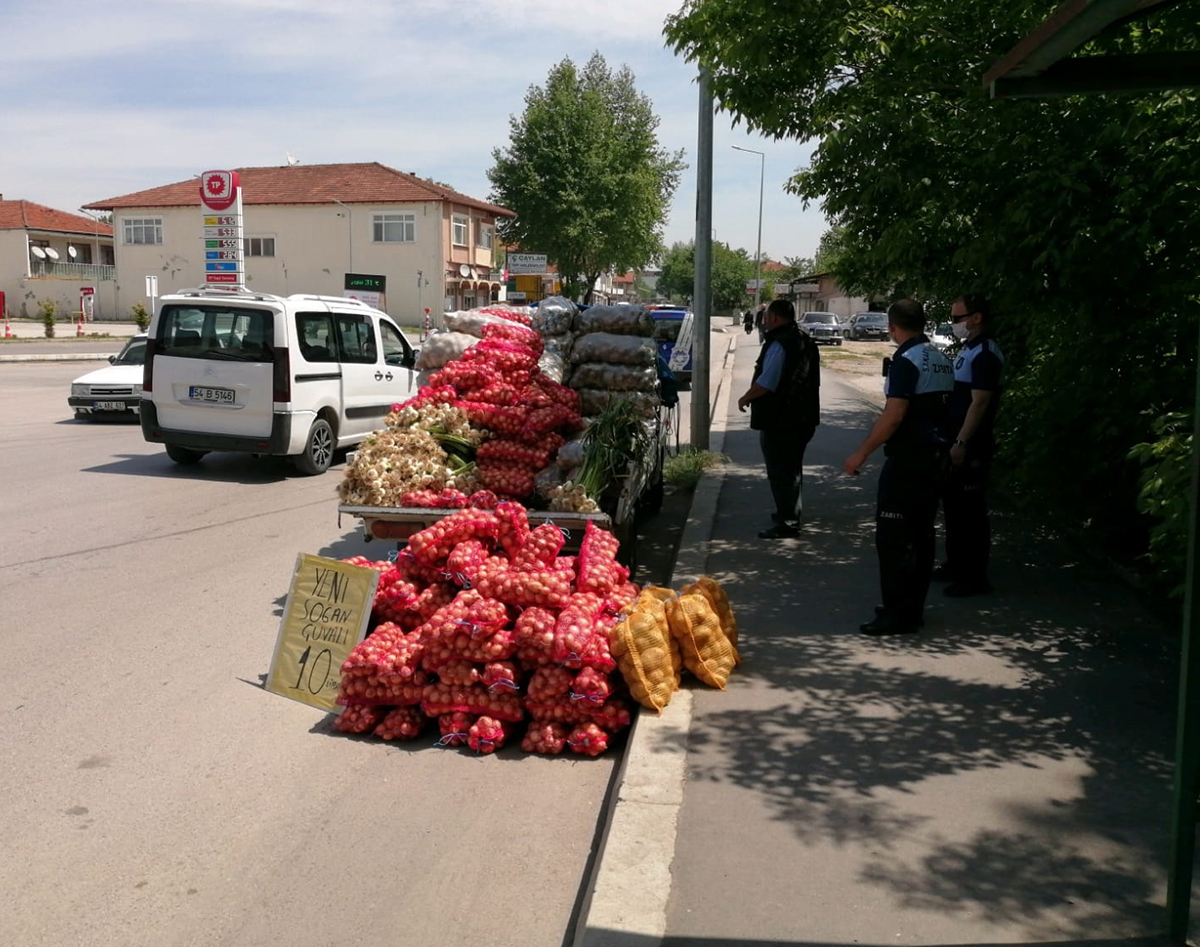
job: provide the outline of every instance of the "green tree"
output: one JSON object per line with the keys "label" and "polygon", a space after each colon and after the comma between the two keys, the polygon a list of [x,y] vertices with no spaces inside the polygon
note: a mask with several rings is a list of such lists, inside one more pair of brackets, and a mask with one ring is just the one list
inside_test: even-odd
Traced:
{"label": "green tree", "polygon": [[[754,259],[743,249],[733,250],[723,243],[713,242],[712,247],[712,268],[711,283],[712,303],[715,310],[740,308],[748,304],[746,284],[754,276]],[[657,291],[671,298],[690,303],[694,296],[695,250],[694,241],[674,243],[664,257]]]}
{"label": "green tree", "polygon": [[614,73],[597,52],[581,71],[567,58],[551,69],[544,87],[531,87],[526,96],[524,114],[511,118],[509,147],[493,151],[494,166],[488,171],[494,201],[515,211],[518,217],[501,221],[498,226],[502,240],[534,252],[545,252],[561,273],[568,295],[589,299],[594,280],[611,267],[621,272],[645,266],[661,251],[663,224],[683,167],[682,151],[672,155],[661,148],[655,134],[659,121],[648,98],[636,90],[633,73],[626,66]]}
{"label": "green tree", "polygon": [[845,226],[834,226],[825,231],[820,240],[813,263],[815,272],[832,272],[838,269],[841,256],[845,251]]}
{"label": "green tree", "polygon": [[[792,30],[794,11],[765,0],[690,0],[666,25],[667,41],[688,58],[709,65],[719,106],[762,134],[803,139],[822,129],[810,166],[796,172],[789,189],[807,201],[818,201],[841,235],[830,269],[844,287],[855,292],[918,296],[938,306],[966,291],[984,291],[996,306],[1009,386],[999,414],[1004,464],[1021,496],[1049,515],[1099,528],[1099,536],[1126,550],[1145,541],[1147,523],[1137,509],[1139,469],[1127,459],[1132,446],[1169,435],[1152,429],[1152,417],[1192,410],[1200,284],[1194,263],[1200,252],[1200,100],[1194,90],[1127,96],[990,101],[980,79],[988,67],[1057,6],[1056,0],[998,0],[989,4],[933,2],[848,6],[839,0],[807,0],[802,31]],[[1178,5],[1110,30],[1081,50],[1085,54],[1150,52],[1200,47],[1194,11]],[[1147,448],[1137,456],[1148,463],[1159,454]],[[1165,505],[1142,503],[1152,517]]]}
{"label": "green tree", "polygon": [[785,269],[778,274],[781,278],[780,281],[792,281],[809,276],[818,271],[814,259],[809,257],[794,256],[796,257],[785,257],[783,262]]}

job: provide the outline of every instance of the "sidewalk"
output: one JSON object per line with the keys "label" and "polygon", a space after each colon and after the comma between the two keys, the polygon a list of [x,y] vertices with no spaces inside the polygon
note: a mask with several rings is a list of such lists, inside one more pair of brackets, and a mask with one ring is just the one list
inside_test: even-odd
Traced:
{"label": "sidewalk", "polygon": [[748,384],[757,347],[740,338],[722,448],[733,460],[717,483],[702,483],[690,527],[701,518],[704,490],[713,494],[712,539],[691,562],[724,582],[739,621],[743,662],[724,693],[698,687],[679,695],[663,716],[638,719],[581,943],[621,947],[657,945],[982,944],[1130,940],[1156,943],[1163,928],[1177,657],[1175,637],[1141,608],[1132,594],[1035,524],[994,514],[994,596],[952,601],[932,587],[924,632],[908,639],[874,639],[856,632],[878,599],[872,504],[882,457],[875,455],[859,480],[843,476],[840,463],[860,442],[878,410],[867,393],[824,373],[823,422],[806,456],[803,538],[768,544],[757,539],[770,503],[756,438],[734,402]]}
{"label": "sidewalk", "polygon": [[[60,321],[55,325],[56,336],[52,339],[46,339],[44,326],[39,322],[13,322],[8,323],[12,338],[0,343],[0,362],[87,361],[106,361],[110,355],[119,353],[127,340],[139,331],[133,322],[95,322],[83,324],[84,337],[78,337],[78,323]],[[94,338],[93,335],[106,335],[110,338]]]}

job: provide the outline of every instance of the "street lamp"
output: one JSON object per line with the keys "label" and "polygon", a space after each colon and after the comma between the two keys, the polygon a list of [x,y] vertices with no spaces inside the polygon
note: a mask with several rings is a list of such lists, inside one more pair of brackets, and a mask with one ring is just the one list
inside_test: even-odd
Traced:
{"label": "street lamp", "polygon": [[760,155],[760,195],[758,221],[758,240],[756,248],[756,273],[754,307],[756,311],[761,302],[761,238],[763,203],[763,187],[765,167],[765,156],[763,152],[734,145],[733,149],[748,153]]}
{"label": "street lamp", "polygon": [[334,203],[344,208],[347,213],[348,225],[349,257],[348,272],[354,273],[353,262],[352,214],[352,210],[349,206],[338,200],[332,199]]}

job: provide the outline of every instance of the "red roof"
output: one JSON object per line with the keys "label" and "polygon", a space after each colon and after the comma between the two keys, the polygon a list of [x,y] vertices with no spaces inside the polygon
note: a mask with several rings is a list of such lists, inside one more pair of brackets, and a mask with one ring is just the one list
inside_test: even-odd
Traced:
{"label": "red roof", "polygon": [[783,264],[767,259],[762,262],[761,267],[762,271],[768,273],[781,271],[788,268]]}
{"label": "red roof", "polygon": [[[481,209],[498,216],[515,217],[515,212],[466,195],[410,174],[373,162],[367,163],[283,166],[235,169],[239,175],[243,203],[247,205],[329,204],[336,200],[349,204],[358,203],[384,204],[429,201],[445,201]],[[109,211],[120,208],[200,206],[199,177],[95,202],[85,206],[89,209]]]}
{"label": "red roof", "polygon": [[25,200],[0,200],[0,230],[21,230],[46,231],[76,234],[112,236],[113,231],[111,226],[86,217],[61,211]]}

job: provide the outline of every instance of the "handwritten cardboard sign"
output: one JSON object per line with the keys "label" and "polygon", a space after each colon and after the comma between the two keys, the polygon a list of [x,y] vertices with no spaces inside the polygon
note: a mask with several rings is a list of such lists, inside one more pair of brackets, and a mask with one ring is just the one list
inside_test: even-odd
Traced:
{"label": "handwritten cardboard sign", "polygon": [[284,609],[267,683],[268,691],[332,712],[337,712],[336,699],[340,683],[340,669],[350,652],[365,635],[379,578],[377,570],[309,554],[299,554]]}

